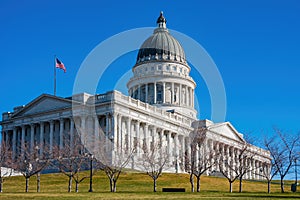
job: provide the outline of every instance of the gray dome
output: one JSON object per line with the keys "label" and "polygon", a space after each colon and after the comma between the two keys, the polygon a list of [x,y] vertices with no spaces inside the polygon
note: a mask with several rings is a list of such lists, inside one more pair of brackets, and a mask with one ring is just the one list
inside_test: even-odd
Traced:
{"label": "gray dome", "polygon": [[161,14],[157,21],[158,26],[159,27],[154,30],[153,36],[152,34],[148,39],[147,38],[140,48],[138,53],[136,65],[137,64],[144,62],[155,60],[178,62],[186,64],[186,60],[184,51],[182,47],[178,41],[169,33],[167,28],[166,27],[166,21],[164,17],[163,17],[161,12]]}

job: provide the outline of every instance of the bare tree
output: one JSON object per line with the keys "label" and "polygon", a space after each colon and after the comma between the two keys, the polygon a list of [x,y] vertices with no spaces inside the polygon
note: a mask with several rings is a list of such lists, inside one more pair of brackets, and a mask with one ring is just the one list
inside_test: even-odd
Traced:
{"label": "bare tree", "polygon": [[260,169],[261,173],[260,175],[259,173],[259,175],[264,177],[267,181],[267,192],[270,193],[271,191],[270,187],[271,183],[272,179],[273,181],[274,176],[276,176],[278,172],[278,170],[275,165],[274,160],[271,160],[271,163],[263,162],[262,164],[262,168]]}
{"label": "bare tree", "polygon": [[190,143],[189,145],[191,149],[191,154],[187,160],[186,158],[186,165],[188,169],[190,175],[191,191],[194,192],[194,177],[196,177],[196,191],[200,193],[201,177],[201,176],[215,165],[214,161],[215,153],[217,153],[213,151],[209,151],[207,145],[206,147],[207,142],[207,138],[206,136],[207,130],[208,129],[200,127],[202,128],[197,128],[195,131],[190,134]]}
{"label": "bare tree", "polygon": [[[18,171],[24,176],[25,180],[25,192],[28,192],[29,187],[29,183],[30,177],[39,173],[48,165],[49,161],[46,156],[40,156],[39,151],[38,145],[34,147],[30,147],[26,142],[21,148],[17,157],[18,162],[15,162],[15,166]],[[46,151],[43,151],[44,154],[46,154]]]}
{"label": "bare tree", "polygon": [[63,147],[57,146],[54,147],[54,159],[58,163],[54,162],[54,164],[62,174],[66,175],[68,178],[68,192],[71,192],[72,188],[72,182],[74,178],[75,184],[75,192],[79,192],[78,191],[79,184],[85,179],[90,177],[86,175],[81,175],[81,170],[86,169],[87,169],[89,163],[87,151],[81,139],[78,135],[74,135],[73,141],[71,144],[69,140],[65,139],[65,143],[64,143]]}
{"label": "bare tree", "polygon": [[121,173],[130,161],[132,157],[134,152],[134,148],[130,148],[127,144],[126,148],[125,146],[121,147],[114,143],[113,138],[113,137],[109,135],[105,135],[102,130],[99,130],[99,137],[97,138],[93,141],[94,151],[94,156],[96,160],[97,164],[96,164],[95,168],[97,168],[104,171],[109,180],[110,186],[110,191],[112,192],[116,192],[117,185],[117,181]]}
{"label": "bare tree", "polygon": [[143,150],[143,154],[139,160],[138,165],[140,165],[144,172],[146,170],[146,174],[150,176],[153,180],[153,192],[157,192],[157,180],[162,173],[164,168],[167,167],[167,163],[169,162],[169,155],[165,147],[164,148],[160,142],[154,142],[154,140],[151,144],[149,150],[145,144],[142,149]]}
{"label": "bare tree", "polygon": [[239,179],[239,192],[242,192],[242,184],[243,178],[245,174],[252,171],[254,169],[252,169],[250,164],[253,160],[255,155],[257,155],[255,153],[250,151],[250,148],[251,144],[250,144],[245,141],[241,145],[240,149],[239,149],[235,152],[230,152],[231,156],[227,157],[228,156],[225,156],[223,152],[220,152],[219,163],[218,162],[220,171],[227,180],[228,180],[229,184],[229,192],[232,192],[232,183],[237,179]]}
{"label": "bare tree", "polygon": [[13,172],[12,163],[12,152],[10,147],[6,143],[3,139],[0,144],[0,192],[3,192],[3,184],[5,180],[11,176]]}
{"label": "bare tree", "polygon": [[270,139],[266,139],[264,143],[267,150],[269,151],[274,163],[276,170],[277,170],[280,177],[281,188],[281,192],[284,193],[284,179],[285,177],[289,172],[293,165],[295,159],[297,155],[297,143],[299,142],[300,136],[299,134],[295,135],[285,134],[280,130],[279,129],[275,129],[276,136],[274,136]]}

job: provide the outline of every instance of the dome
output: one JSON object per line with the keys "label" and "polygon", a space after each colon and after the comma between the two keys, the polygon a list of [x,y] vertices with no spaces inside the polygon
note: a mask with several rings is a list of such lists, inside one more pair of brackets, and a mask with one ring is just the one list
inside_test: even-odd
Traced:
{"label": "dome", "polygon": [[179,62],[185,64],[186,64],[186,60],[184,51],[180,43],[171,35],[166,27],[166,20],[164,17],[162,12],[157,20],[158,28],[155,29],[153,35],[152,35],[147,39],[145,41],[141,46],[138,53],[136,64],[154,60],[164,61]]}

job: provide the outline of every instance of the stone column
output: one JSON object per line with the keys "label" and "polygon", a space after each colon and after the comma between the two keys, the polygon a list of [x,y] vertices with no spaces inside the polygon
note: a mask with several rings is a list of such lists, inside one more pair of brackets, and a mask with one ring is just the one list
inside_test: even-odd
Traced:
{"label": "stone column", "polygon": [[25,148],[25,125],[22,125],[21,128],[22,128],[21,133],[21,151],[23,155]]}
{"label": "stone column", "polygon": [[98,141],[99,141],[100,137],[99,132],[99,124],[98,117],[97,114],[94,118],[94,135],[92,139],[93,140],[92,144],[93,142],[93,148],[95,153],[97,151],[96,147],[98,146],[96,145],[100,145]]}
{"label": "stone column", "polygon": [[105,134],[107,138],[109,134],[109,113],[106,113],[106,129],[105,132],[106,130]]}
{"label": "stone column", "polygon": [[35,125],[34,124],[30,124],[30,134],[31,132],[30,137],[30,152],[33,152],[34,146],[34,129]]}
{"label": "stone column", "polygon": [[123,151],[123,146],[124,146],[123,142],[122,127],[122,117],[120,113],[118,116],[118,137],[117,135],[119,149],[122,151]]}
{"label": "stone column", "polygon": [[44,142],[44,122],[40,122],[40,156],[44,155],[43,154]]}
{"label": "stone column", "polygon": [[138,155],[140,153],[139,148],[140,150],[140,146],[139,145],[140,145],[139,141],[140,139],[139,130],[140,126],[140,122],[138,120],[135,125],[136,133],[136,143],[138,143],[133,145],[137,145],[136,147],[136,151]]}
{"label": "stone column", "polygon": [[113,117],[112,118],[113,122],[112,120],[112,126],[113,132],[111,136],[112,138],[113,136],[113,147],[117,147],[117,151],[119,147],[117,146],[118,144],[118,114],[114,112],[113,114],[112,112]]}
{"label": "stone column", "polygon": [[73,148],[74,142],[74,122],[72,117],[70,117],[70,142],[69,140],[70,144],[69,143],[71,151],[71,153]]}
{"label": "stone column", "polygon": [[148,103],[148,83],[146,83],[145,86],[145,102]]}
{"label": "stone column", "polygon": [[144,129],[144,141],[143,139],[144,147],[147,149],[145,150],[149,152],[150,148],[150,142],[148,130],[148,124],[145,124]]}
{"label": "stone column", "polygon": [[138,85],[138,99],[141,100],[141,87],[142,86]]}
{"label": "stone column", "polygon": [[157,93],[156,86],[156,82],[154,82],[154,104],[156,104],[157,100]]}
{"label": "stone column", "polygon": [[53,148],[53,136],[54,126],[54,122],[52,119],[50,122],[50,127],[49,142],[49,146],[50,154],[52,154]]}
{"label": "stone column", "polygon": [[172,93],[171,99],[171,103],[174,104],[174,99],[175,93],[174,86],[174,82],[172,82],[171,85],[171,91],[172,89],[171,93]]}
{"label": "stone column", "polygon": [[194,107],[194,91],[191,87],[191,98],[190,96],[191,102],[191,106]]}
{"label": "stone column", "polygon": [[[166,131],[167,135],[167,152],[165,153],[167,153],[169,158],[173,157],[173,155],[171,153],[171,132],[170,131]],[[171,158],[170,161],[168,162],[171,162]],[[175,149],[175,144],[174,147]]]}
{"label": "stone column", "polygon": [[158,138],[157,133],[157,129],[154,125],[152,131],[152,147],[150,145],[150,148],[155,148],[158,144],[157,143],[157,136]]}
{"label": "stone column", "polygon": [[17,130],[15,126],[13,129],[13,133],[12,148],[12,158],[14,161],[16,154],[16,142]]}
{"label": "stone column", "polygon": [[132,118],[128,117],[126,123],[127,121],[127,142],[126,146],[127,145],[126,149],[129,149],[130,152],[132,149],[132,141],[131,126],[131,119]]}
{"label": "stone column", "polygon": [[186,98],[185,97],[186,102],[186,106],[189,106],[188,99],[188,86],[186,84],[185,88],[185,92]]}
{"label": "stone column", "polygon": [[179,84],[179,105],[182,105],[183,104],[182,99],[182,84]]}
{"label": "stone column", "polygon": [[176,173],[178,173],[179,167],[179,158],[178,160],[179,156],[179,152],[178,149],[179,151],[178,142],[178,136],[176,133],[174,136],[174,143],[175,157],[174,155],[175,159],[175,169]]}
{"label": "stone column", "polygon": [[64,124],[64,120],[62,119],[60,119],[60,123],[59,134],[59,147],[61,151],[63,148],[63,134]]}
{"label": "stone column", "polygon": [[163,83],[163,97],[162,95],[163,99],[163,105],[165,102],[165,84],[167,83],[163,82],[162,85]]}

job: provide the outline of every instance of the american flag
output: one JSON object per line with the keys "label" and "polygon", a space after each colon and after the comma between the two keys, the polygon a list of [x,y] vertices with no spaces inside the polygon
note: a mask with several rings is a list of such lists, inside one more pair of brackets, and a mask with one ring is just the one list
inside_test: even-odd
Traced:
{"label": "american flag", "polygon": [[63,63],[57,58],[56,59],[56,68],[60,68],[60,69],[64,70],[65,73],[66,71],[66,69]]}

